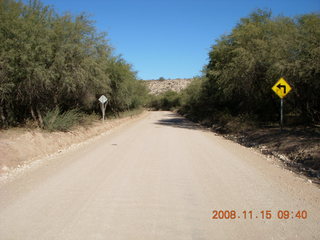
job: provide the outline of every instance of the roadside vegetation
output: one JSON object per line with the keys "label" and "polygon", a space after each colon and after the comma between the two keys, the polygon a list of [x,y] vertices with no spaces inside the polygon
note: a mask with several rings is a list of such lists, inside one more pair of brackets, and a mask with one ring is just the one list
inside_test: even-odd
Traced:
{"label": "roadside vegetation", "polygon": [[12,0],[1,0],[0,5],[0,128],[24,124],[31,119],[40,127],[50,130],[59,130],[66,131],[73,125],[83,121],[88,114],[96,114],[100,112],[99,104],[97,100],[102,93],[108,98],[107,113],[117,115],[121,112],[138,108],[144,105],[147,98],[147,90],[143,83],[137,80],[136,72],[132,68],[122,57],[115,55],[112,47],[106,39],[106,34],[97,32],[92,21],[84,14],[74,16],[68,13],[58,14],[53,8],[43,5],[39,0],[31,1],[27,4]]}
{"label": "roadside vegetation", "polygon": [[[320,124],[320,15],[316,14],[307,14],[292,18],[283,16],[273,17],[270,11],[257,10],[247,17],[242,18],[230,34],[222,36],[212,47],[209,53],[209,63],[204,67],[202,76],[194,78],[187,88],[178,93],[170,91],[150,98],[149,105],[152,109],[170,110],[175,109],[189,118],[193,120],[211,124],[227,125],[231,122],[238,123],[244,123],[250,126],[268,124],[277,124],[279,118],[280,98],[270,89],[281,76],[286,79],[293,89],[285,98],[284,112],[286,116],[286,124],[290,126],[300,125],[307,126]],[[235,127],[230,125],[230,130]]]}
{"label": "roadside vegetation", "polygon": [[[298,16],[293,18],[281,16],[275,17],[268,11],[257,10],[247,17],[242,18],[230,34],[222,36],[212,47],[209,53],[209,61],[203,70],[203,76],[194,78],[190,85],[179,93],[168,92],[152,98],[149,106],[154,109],[169,110],[175,110],[186,117],[230,138],[246,146],[260,148],[264,154],[275,156],[295,171],[302,172],[310,177],[320,179],[320,81],[320,14],[309,14]],[[280,111],[280,98],[270,89],[280,77],[284,77],[293,89],[284,99],[284,119],[285,127],[282,132],[279,127]]]}
{"label": "roadside vegetation", "polygon": [[174,110],[179,107],[181,106],[181,98],[179,94],[179,93],[176,92],[171,90],[170,90],[158,95],[150,95],[149,100],[148,107],[154,110]]}
{"label": "roadside vegetation", "polygon": [[285,106],[284,110],[289,124],[298,124],[307,125],[320,123],[320,14],[308,14],[292,18],[280,16],[273,18],[271,12],[259,10],[247,17],[241,19],[239,23],[230,34],[223,36],[213,45],[209,54],[209,63],[205,66],[203,78],[197,80],[181,93],[182,103],[180,112],[196,120],[205,120],[212,123],[217,122],[225,123],[236,117],[241,121],[249,120],[262,123],[269,122],[277,122],[279,118],[279,110],[280,100],[278,96],[272,92],[271,88],[280,77],[284,77],[293,89],[285,99]]}

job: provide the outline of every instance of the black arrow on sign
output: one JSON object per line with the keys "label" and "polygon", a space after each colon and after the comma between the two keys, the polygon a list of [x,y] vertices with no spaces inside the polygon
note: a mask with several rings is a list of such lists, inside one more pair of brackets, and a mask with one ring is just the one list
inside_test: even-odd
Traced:
{"label": "black arrow on sign", "polygon": [[278,83],[277,88],[281,89],[282,88],[285,90],[283,91],[285,95],[286,93],[286,86],[284,85],[279,84]]}

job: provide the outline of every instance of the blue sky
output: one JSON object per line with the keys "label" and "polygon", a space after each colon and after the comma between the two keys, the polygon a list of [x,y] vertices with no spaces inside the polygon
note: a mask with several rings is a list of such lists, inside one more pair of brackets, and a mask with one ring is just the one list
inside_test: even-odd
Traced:
{"label": "blue sky", "polygon": [[223,34],[228,34],[237,23],[241,17],[245,17],[258,8],[271,9],[274,15],[294,16],[301,14],[320,11],[320,0],[192,0],[77,0],[41,0],[44,4],[53,6],[59,13],[68,12],[75,14],[83,12],[90,14],[92,20],[96,21],[96,27],[99,32],[107,32],[111,44],[116,50],[116,54],[121,54],[133,67],[138,73],[138,77],[142,79],[156,79],[160,77],[171,78],[187,78],[199,75],[202,68],[208,61],[208,53],[212,44]]}

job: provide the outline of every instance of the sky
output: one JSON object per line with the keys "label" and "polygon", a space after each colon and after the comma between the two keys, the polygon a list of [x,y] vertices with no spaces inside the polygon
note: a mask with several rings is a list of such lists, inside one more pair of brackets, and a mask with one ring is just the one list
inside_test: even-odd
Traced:
{"label": "sky", "polygon": [[208,53],[212,45],[224,34],[229,34],[242,17],[246,17],[253,11],[259,8],[272,11],[274,16],[280,15],[291,16],[314,12],[320,13],[320,0],[103,0],[41,0],[46,5],[52,5],[58,13],[70,12],[75,15],[85,12],[90,15],[90,19],[94,20],[98,32],[106,32],[108,40],[115,49],[116,55],[122,55],[125,60],[133,65],[133,69],[138,72],[138,78],[148,80],[163,77],[167,79],[182,78],[189,78],[200,75],[203,67],[208,61]]}

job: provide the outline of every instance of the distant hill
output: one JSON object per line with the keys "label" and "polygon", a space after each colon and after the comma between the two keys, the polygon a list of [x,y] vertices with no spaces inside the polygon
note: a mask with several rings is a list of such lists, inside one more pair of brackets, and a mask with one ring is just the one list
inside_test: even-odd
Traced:
{"label": "distant hill", "polygon": [[158,95],[169,90],[176,91],[174,92],[179,92],[187,87],[193,79],[171,79],[169,80],[143,80],[147,86],[151,94]]}

